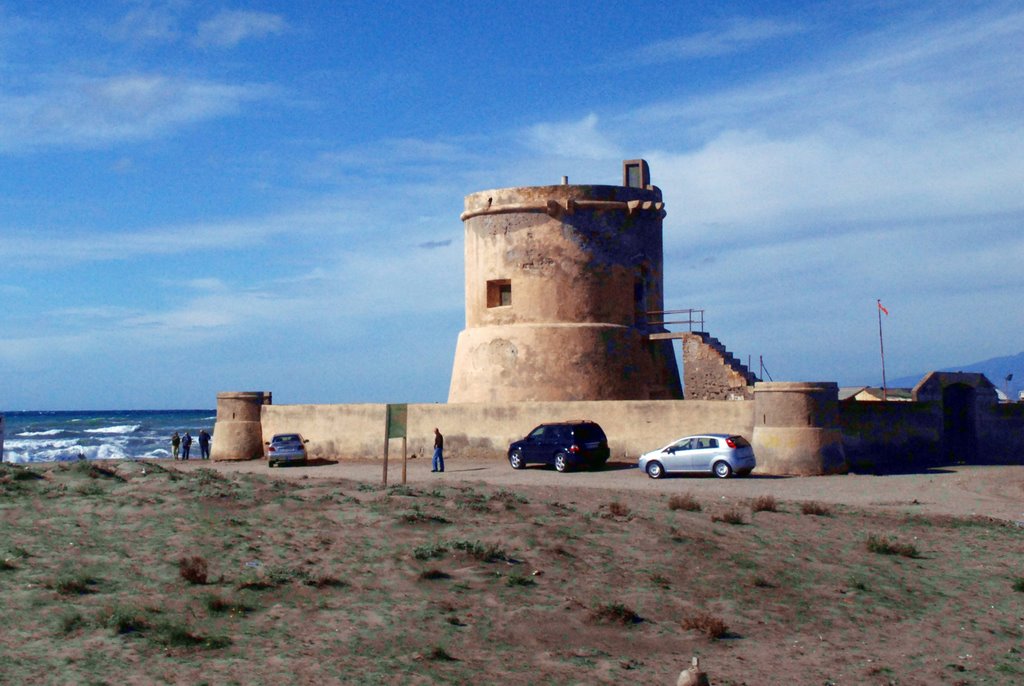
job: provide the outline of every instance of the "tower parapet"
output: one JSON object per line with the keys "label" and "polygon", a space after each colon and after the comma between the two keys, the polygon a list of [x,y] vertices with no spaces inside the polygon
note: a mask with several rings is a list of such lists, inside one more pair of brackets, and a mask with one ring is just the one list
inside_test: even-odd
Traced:
{"label": "tower parapet", "polygon": [[607,400],[627,400],[682,397],[679,376],[671,341],[652,341],[649,334],[664,332],[663,326],[648,323],[646,312],[663,310],[663,266],[662,221],[665,214],[661,191],[648,183],[647,165],[638,160],[624,163],[624,181],[638,186],[562,185],[505,188],[478,192],[464,198],[466,326],[458,338],[448,402]]}

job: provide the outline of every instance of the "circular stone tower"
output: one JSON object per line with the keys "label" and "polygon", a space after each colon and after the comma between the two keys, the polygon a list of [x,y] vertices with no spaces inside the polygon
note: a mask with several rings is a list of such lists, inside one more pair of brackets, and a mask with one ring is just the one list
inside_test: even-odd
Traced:
{"label": "circular stone tower", "polygon": [[261,415],[262,406],[272,404],[272,394],[268,392],[223,392],[217,394],[217,413],[211,451],[211,458],[216,461],[260,459],[263,455],[263,445]]}
{"label": "circular stone tower", "polygon": [[665,214],[660,190],[649,184],[647,165],[641,159],[624,163],[623,186],[569,185],[564,177],[562,185],[498,189],[474,193],[464,198],[466,326],[458,338],[448,401],[452,403],[647,399],[683,397],[671,340],[650,340],[650,334],[665,332],[657,312],[663,310],[663,273],[662,221]]}
{"label": "circular stone tower", "polygon": [[758,474],[805,476],[844,473],[848,470],[838,417],[838,385],[832,382],[757,382],[754,387],[754,406],[755,420],[751,442],[756,456]]}

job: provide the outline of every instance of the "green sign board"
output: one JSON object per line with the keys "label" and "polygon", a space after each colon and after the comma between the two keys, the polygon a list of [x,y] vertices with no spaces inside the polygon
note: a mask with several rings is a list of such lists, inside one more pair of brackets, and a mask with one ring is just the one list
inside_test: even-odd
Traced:
{"label": "green sign board", "polygon": [[407,434],[407,404],[387,404],[387,438],[404,438]]}

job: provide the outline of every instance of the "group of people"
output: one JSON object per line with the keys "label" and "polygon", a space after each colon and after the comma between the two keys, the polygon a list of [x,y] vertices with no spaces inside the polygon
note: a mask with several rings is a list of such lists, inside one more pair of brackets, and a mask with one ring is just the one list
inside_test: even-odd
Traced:
{"label": "group of people", "polygon": [[[171,438],[172,453],[175,460],[181,459],[186,460],[190,459],[190,451],[193,439],[187,430],[182,438],[175,430]],[[209,459],[210,455],[210,444],[211,438],[209,433],[205,429],[201,429],[198,434],[198,438],[201,454],[201,459]]]}

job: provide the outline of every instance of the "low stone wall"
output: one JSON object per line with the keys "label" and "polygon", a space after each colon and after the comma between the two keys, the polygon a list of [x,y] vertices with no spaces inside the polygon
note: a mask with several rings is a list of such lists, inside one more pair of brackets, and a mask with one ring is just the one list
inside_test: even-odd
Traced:
{"label": "low stone wall", "polygon": [[[433,444],[433,430],[436,426],[445,437],[445,456],[504,459],[510,442],[523,437],[539,423],[579,419],[591,420],[600,424],[608,435],[613,461],[634,461],[639,454],[662,446],[674,439],[689,433],[712,432],[736,433],[751,438],[753,428],[752,401],[616,401],[507,403],[409,404],[407,419],[407,449],[410,455],[430,456]],[[382,404],[353,404],[349,405],[265,405],[261,408],[263,441],[275,433],[298,432],[309,440],[308,448],[311,458],[336,459],[379,459],[383,457],[386,406]],[[400,455],[400,441],[392,439],[390,450],[392,457]]]}
{"label": "low stone wall", "polygon": [[941,409],[933,403],[915,402],[866,402],[846,401],[839,404],[838,416],[845,452],[851,471],[905,471],[940,462],[942,458],[943,420]]}

